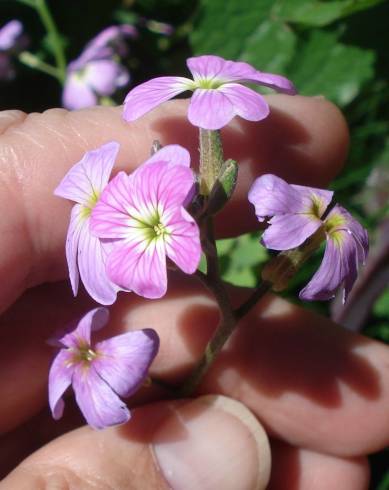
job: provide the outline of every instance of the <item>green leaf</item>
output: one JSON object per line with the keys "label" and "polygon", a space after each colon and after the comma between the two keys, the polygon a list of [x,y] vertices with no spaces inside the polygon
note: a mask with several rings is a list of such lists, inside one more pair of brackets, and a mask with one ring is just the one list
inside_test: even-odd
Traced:
{"label": "green leaf", "polygon": [[373,312],[376,316],[381,317],[387,318],[389,321],[389,287],[378,299],[374,305],[373,310]]}
{"label": "green leaf", "polygon": [[191,43],[194,49],[195,54],[217,54],[228,59],[237,59],[244,48],[244,44],[249,36],[253,33],[261,22],[267,18],[274,3],[274,0],[257,0],[254,2],[251,0],[202,0],[200,3],[200,9],[195,24],[195,28],[190,37]]}
{"label": "green leaf", "polygon": [[339,42],[336,34],[329,32],[313,30],[307,40],[301,42],[294,61],[291,65],[288,75],[293,81],[302,95],[324,95],[342,107],[352,101],[358,94],[363,84],[372,78],[374,74],[373,66],[375,59],[374,52],[347,45]]}
{"label": "green leaf", "polygon": [[385,0],[352,0],[330,1],[306,0],[293,0],[293,2],[285,0],[277,3],[274,12],[277,18],[281,19],[288,22],[297,23],[308,26],[314,26],[318,27],[327,25],[341,18],[352,14],[358,11],[369,9]]}
{"label": "green leaf", "polygon": [[272,20],[266,20],[259,25],[244,43],[240,58],[241,59],[255,66],[259,67],[261,71],[265,71],[277,73],[284,73],[295,53],[297,39],[295,34],[286,24]]}

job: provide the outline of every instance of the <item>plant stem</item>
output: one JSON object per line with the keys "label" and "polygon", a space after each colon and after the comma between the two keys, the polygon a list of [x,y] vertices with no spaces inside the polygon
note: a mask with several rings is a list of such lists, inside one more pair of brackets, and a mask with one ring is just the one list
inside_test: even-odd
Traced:
{"label": "plant stem", "polygon": [[25,52],[20,53],[18,57],[19,61],[27,66],[38,70],[44,73],[57,78],[60,82],[60,74],[57,68],[42,61],[37,56],[27,51],[23,51]]}
{"label": "plant stem", "polygon": [[216,181],[223,163],[223,153],[222,144],[220,136],[220,131],[207,130],[200,128],[200,193],[203,195],[208,196],[212,190],[213,186]]}
{"label": "plant stem", "polygon": [[66,74],[66,60],[63,48],[58,30],[48,7],[45,0],[35,0],[34,6],[48,34],[53,47],[55,61],[58,72],[57,78],[63,86],[65,80]]}

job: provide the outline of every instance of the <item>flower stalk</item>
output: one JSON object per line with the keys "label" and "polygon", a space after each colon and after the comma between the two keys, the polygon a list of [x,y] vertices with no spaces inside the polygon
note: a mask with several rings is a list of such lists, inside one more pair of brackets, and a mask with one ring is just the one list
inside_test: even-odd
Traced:
{"label": "flower stalk", "polygon": [[224,161],[222,144],[220,135],[220,131],[207,130],[200,127],[199,134],[200,138],[200,193],[205,196],[209,195],[220,173]]}

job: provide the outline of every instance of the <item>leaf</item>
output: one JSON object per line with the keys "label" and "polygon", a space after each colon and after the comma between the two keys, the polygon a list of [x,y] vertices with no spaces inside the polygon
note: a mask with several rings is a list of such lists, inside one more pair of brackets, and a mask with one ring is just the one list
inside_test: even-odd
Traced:
{"label": "leaf", "polygon": [[304,0],[293,0],[293,2],[287,1],[281,1],[277,3],[274,12],[277,18],[281,19],[288,22],[296,23],[308,26],[314,26],[319,27],[327,25],[341,18],[352,14],[359,11],[368,9],[383,2],[385,0],[350,0],[332,1]]}
{"label": "leaf", "polygon": [[373,66],[375,59],[374,52],[347,45],[339,42],[336,34],[329,32],[313,30],[309,35],[307,40],[301,42],[294,61],[288,71],[288,75],[293,81],[302,95],[324,95],[339,105],[344,106],[353,100],[358,94],[363,84],[372,78],[374,74]]}
{"label": "leaf", "polygon": [[241,52],[240,59],[258,67],[261,71],[265,71],[284,74],[289,63],[294,57],[297,39],[293,31],[285,24],[278,21],[270,20],[266,20],[259,25],[247,39]]}
{"label": "leaf", "polygon": [[375,304],[373,308],[373,312],[376,316],[381,317],[387,318],[389,321],[389,287],[378,299]]}
{"label": "leaf", "polygon": [[202,0],[200,4],[200,9],[195,24],[195,28],[190,37],[191,43],[194,49],[195,54],[216,54],[224,57],[228,59],[235,59],[239,57],[244,47],[247,38],[255,31],[259,24],[267,18],[274,3],[274,0],[257,0],[254,2],[251,0]]}

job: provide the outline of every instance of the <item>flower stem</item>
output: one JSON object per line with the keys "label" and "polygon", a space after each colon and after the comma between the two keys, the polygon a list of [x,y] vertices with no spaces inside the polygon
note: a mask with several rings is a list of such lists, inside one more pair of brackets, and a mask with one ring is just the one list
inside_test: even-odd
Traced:
{"label": "flower stem", "polygon": [[61,82],[60,73],[57,68],[42,61],[38,57],[31,53],[27,51],[23,51],[23,52],[19,54],[18,58],[20,62],[27,66],[31,68],[36,69],[44,73],[54,77]]}
{"label": "flower stem", "polygon": [[220,135],[220,131],[207,130],[200,128],[200,193],[205,196],[209,195],[219,175],[223,162],[223,149]]}
{"label": "flower stem", "polygon": [[57,78],[63,86],[65,80],[66,74],[66,60],[63,47],[59,33],[55,23],[48,7],[45,0],[35,0],[34,6],[47,32],[53,47],[54,56],[56,63],[56,67],[58,71],[58,75]]}

